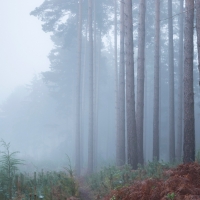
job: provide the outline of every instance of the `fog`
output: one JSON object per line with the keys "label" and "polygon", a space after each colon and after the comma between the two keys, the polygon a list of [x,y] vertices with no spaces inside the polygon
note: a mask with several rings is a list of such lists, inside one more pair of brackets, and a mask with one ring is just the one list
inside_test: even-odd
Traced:
{"label": "fog", "polygon": [[30,16],[30,12],[37,6],[41,4],[44,0],[39,0],[29,1],[21,0],[13,1],[9,0],[2,3],[2,5],[0,9],[2,16],[0,20],[1,25],[0,42],[1,40],[0,55],[1,53],[0,62],[0,66],[1,71],[0,78],[0,102],[2,103],[8,96],[17,86],[26,84],[30,82],[34,75],[49,69],[49,61],[47,57],[48,54],[53,45],[48,34],[45,34],[41,29],[41,23],[34,16]]}
{"label": "fog", "polygon": [[[94,9],[93,18],[97,21],[93,24],[93,34],[90,38],[87,1],[83,0],[81,39],[78,39],[78,16],[77,2],[73,0],[69,1],[19,0],[8,0],[2,2],[0,24],[1,24],[0,43],[0,136],[6,143],[10,142],[11,150],[21,152],[17,155],[26,162],[22,170],[48,169],[58,170],[68,163],[68,156],[75,170],[77,153],[82,173],[86,173],[92,149],[93,155],[92,160],[95,170],[99,169],[103,166],[116,165],[117,136],[119,119],[117,114],[119,109],[118,100],[120,82],[120,35],[120,12],[118,3],[117,16],[117,63],[118,69],[115,68],[114,12],[114,3],[109,0],[97,1],[95,6],[102,9]],[[154,23],[154,7],[151,1],[148,1],[146,17],[144,102],[143,146],[144,154],[144,164],[153,160],[153,129],[154,73],[154,34],[155,30]],[[167,7],[165,2],[161,2],[162,12],[161,11],[160,30],[161,35],[160,44],[160,65],[159,128],[159,150],[160,156],[159,160],[170,161],[169,152],[170,148],[169,127],[169,93],[168,34]],[[178,142],[177,132],[178,110],[179,71],[178,65],[179,53],[179,16],[179,2],[173,0],[173,20],[174,70],[174,112],[175,120],[174,135],[175,149]],[[200,115],[199,102],[199,93],[197,60],[197,45],[194,41],[194,89],[196,152],[200,147],[199,125],[198,121]],[[134,1],[133,10],[134,67],[135,98],[133,102],[137,104],[137,83],[138,39],[138,1]],[[126,127],[123,132],[125,139],[125,163],[128,163],[128,135]],[[93,41],[93,59],[91,62],[91,37]],[[122,75],[123,81],[127,81],[127,75]],[[124,122],[127,127],[127,115]],[[82,45],[78,51],[80,40]],[[79,72],[78,64],[82,65]],[[82,56],[79,62],[78,56]],[[93,65],[93,71],[91,71],[91,65]],[[194,36],[196,42],[196,32]],[[93,132],[91,137],[91,128]],[[123,106],[127,105],[128,101]]]}
{"label": "fog", "polygon": [[[12,112],[13,105],[20,99],[20,104],[24,105],[24,96],[26,96],[23,91],[36,75],[40,74],[41,72],[49,69],[49,65],[50,63],[47,57],[53,45],[50,39],[50,35],[43,32],[41,28],[41,22],[34,17],[30,16],[30,12],[37,6],[41,4],[44,0],[39,0],[29,1],[23,0],[11,1],[9,0],[1,3],[3,4],[0,9],[2,16],[0,20],[1,26],[0,41],[1,45],[0,50],[0,87],[0,102],[1,106],[6,104],[12,98],[14,98],[9,106]],[[1,138],[7,143],[11,142],[11,149],[14,151],[20,151],[22,157],[30,158],[30,156],[34,156],[33,152],[26,151],[26,147],[25,143],[29,143],[29,145],[34,145],[34,141],[31,142],[29,137],[25,141],[24,134],[30,135],[29,131],[21,135],[17,135],[11,131],[9,131],[8,128],[1,128]],[[11,114],[17,117],[18,113],[14,112]],[[1,125],[5,126],[5,122],[1,121]],[[16,98],[14,94],[20,92]],[[25,121],[21,120],[21,124]],[[9,126],[13,126],[12,122]]]}

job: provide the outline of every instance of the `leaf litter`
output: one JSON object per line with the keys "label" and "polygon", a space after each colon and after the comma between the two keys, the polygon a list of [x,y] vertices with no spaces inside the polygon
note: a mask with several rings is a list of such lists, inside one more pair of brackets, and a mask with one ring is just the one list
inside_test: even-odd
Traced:
{"label": "leaf litter", "polygon": [[110,194],[103,198],[105,200],[169,200],[167,199],[175,200],[200,200],[200,164],[193,162],[195,163],[182,164],[173,169],[163,171],[163,179],[157,179],[149,178],[145,180],[137,180],[133,182],[130,186],[126,186],[118,189],[112,190]]}

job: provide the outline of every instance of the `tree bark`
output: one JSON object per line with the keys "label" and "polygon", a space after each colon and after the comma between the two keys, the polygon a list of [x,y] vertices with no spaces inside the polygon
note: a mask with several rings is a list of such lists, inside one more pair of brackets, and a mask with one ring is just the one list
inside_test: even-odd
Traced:
{"label": "tree bark", "polygon": [[119,119],[117,133],[117,138],[116,157],[116,163],[119,167],[120,166],[125,164],[125,72],[124,53],[124,0],[121,0],[120,5],[120,57],[119,76],[118,96],[119,108]]}
{"label": "tree bark", "polygon": [[98,112],[97,99],[98,95],[97,88],[97,36],[96,19],[96,0],[93,0],[94,20],[94,28],[93,33],[94,31],[93,51],[93,69],[94,67],[93,74],[93,79],[94,83],[93,87],[94,101],[94,135],[94,171],[97,171],[98,161],[97,153],[98,151],[98,140],[97,142],[98,134]]}
{"label": "tree bark", "polygon": [[183,152],[184,150],[183,162],[186,163],[193,162],[195,159],[195,138],[194,117],[194,102],[193,81],[193,36],[194,14],[194,0],[186,0],[185,3],[185,18],[184,39],[184,145]]}
{"label": "tree bark", "polygon": [[[183,144],[182,140],[183,136],[183,14],[181,14],[179,17],[179,51],[178,70],[179,70],[178,77],[178,106],[177,111],[178,109],[177,124],[177,148],[176,157],[179,162],[182,158],[182,150]],[[180,13],[184,13],[183,12],[183,1],[185,0],[180,0]]]}
{"label": "tree bark", "polygon": [[175,160],[175,119],[174,114],[175,116],[174,109],[174,56],[173,37],[173,27],[172,8],[172,0],[168,0],[168,39],[169,43],[168,48],[168,53],[169,57],[168,58],[169,76],[169,158],[170,162],[174,162]]}
{"label": "tree bark", "polygon": [[132,10],[132,0],[126,0],[125,3],[125,33],[126,64],[126,106],[127,134],[127,144],[128,164],[130,164],[131,165],[133,169],[137,169],[137,138],[136,130],[135,109],[135,99],[134,78],[134,62],[133,53],[134,55],[133,48],[133,31]]}
{"label": "tree bark", "polygon": [[86,66],[88,66],[88,48],[89,44],[88,39],[88,16],[86,20],[87,20],[85,30],[84,44],[83,51],[83,61],[81,73],[81,168],[83,167],[85,158],[85,139],[84,141],[85,135],[85,107],[86,97],[85,93],[86,87],[86,77],[87,71]]}
{"label": "tree bark", "polygon": [[99,123],[99,80],[99,72],[101,64],[101,44],[102,42],[101,31],[102,30],[98,31],[98,36],[96,42],[98,41],[98,43],[96,43],[96,62],[95,69],[96,67],[95,74],[95,130],[95,139],[94,143],[95,147],[95,161],[95,170],[97,170],[98,166],[99,162],[98,164],[99,147],[99,131],[98,127]]}
{"label": "tree bark", "polygon": [[79,15],[78,24],[78,59],[77,78],[77,86],[76,93],[77,91],[76,98],[76,172],[77,176],[80,176],[81,170],[80,162],[81,158],[81,143],[80,145],[81,139],[81,129],[80,131],[81,125],[81,100],[80,102],[81,96],[81,61],[82,37],[82,0],[79,0],[79,12],[78,17]]}
{"label": "tree bark", "polygon": [[144,162],[143,141],[143,131],[144,111],[144,77],[145,57],[145,13],[146,7],[145,9],[146,0],[140,0],[139,6],[139,16],[138,35],[138,57],[137,76],[137,116],[136,120],[137,124],[136,125],[137,129],[138,149],[138,163],[142,164],[142,166]]}
{"label": "tree bark", "polygon": [[118,93],[118,73],[119,75],[118,70],[118,66],[117,49],[117,0],[114,0],[114,15],[115,13],[114,20],[114,48],[115,54],[114,58],[115,68],[115,119],[116,133],[118,136],[119,132],[119,125],[120,121],[118,120],[120,120],[119,115],[119,110]]}
{"label": "tree bark", "polygon": [[93,39],[92,20],[92,9],[93,11],[92,4],[93,0],[88,0],[88,17],[89,39],[89,126],[88,145],[88,173],[93,173],[94,163],[93,164],[94,158],[94,153],[93,155],[94,147],[93,143],[94,139],[94,107],[93,96],[94,98],[93,90],[93,86],[94,82],[93,77]]}
{"label": "tree bark", "polygon": [[196,5],[196,25],[197,37],[197,41],[198,57],[198,61],[199,77],[199,87],[200,85],[200,0],[197,0],[195,1]]}
{"label": "tree bark", "polygon": [[154,100],[153,127],[153,158],[159,160],[159,81],[160,55],[159,56],[160,52],[160,0],[155,0],[155,14],[156,12],[155,21],[155,43],[154,62]]}

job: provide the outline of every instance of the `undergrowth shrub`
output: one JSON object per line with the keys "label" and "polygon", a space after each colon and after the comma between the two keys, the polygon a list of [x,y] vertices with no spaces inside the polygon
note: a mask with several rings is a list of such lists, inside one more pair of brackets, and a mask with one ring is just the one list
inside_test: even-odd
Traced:
{"label": "undergrowth shrub", "polygon": [[171,199],[171,200],[175,199],[180,200],[199,199],[200,190],[200,186],[199,182],[200,178],[200,165],[196,162],[192,162],[194,163],[180,164],[176,168],[168,170],[169,174],[167,179],[149,178],[142,181],[137,181],[127,187],[123,187],[117,190],[112,190],[109,195],[106,196],[102,199],[109,200],[113,199],[118,200],[126,200],[133,199],[131,200],[148,199],[154,200],[163,199]]}
{"label": "undergrowth shrub", "polygon": [[57,171],[51,172],[50,171],[44,172],[42,171],[38,173],[35,172],[31,175],[27,173],[19,173],[18,166],[24,164],[22,160],[16,158],[17,151],[15,152],[10,152],[10,145],[1,140],[1,146],[5,149],[0,152],[0,200],[11,200],[9,199],[17,200],[34,199],[57,200],[63,200],[73,196],[78,196],[78,185],[73,172],[69,157],[68,158],[68,166],[64,167],[64,171],[56,172]]}
{"label": "undergrowth shrub", "polygon": [[16,196],[15,191],[15,185],[14,183],[15,179],[14,179],[18,170],[18,165],[23,164],[23,162],[21,159],[17,159],[16,156],[16,154],[20,153],[18,151],[14,152],[10,152],[10,143],[7,144],[4,140],[1,140],[0,143],[4,150],[0,152],[1,157],[0,158],[0,191],[1,197],[3,197],[5,199],[12,199],[13,196]]}
{"label": "undergrowth shrub", "polygon": [[111,166],[102,168],[103,169],[99,172],[91,175],[87,177],[87,182],[91,189],[95,194],[95,195],[100,197],[103,196],[108,193],[113,189],[116,189],[130,184],[132,180],[134,180],[137,176],[138,173],[136,171],[132,171],[130,166],[128,165],[126,165],[122,167]]}
{"label": "undergrowth shrub", "polygon": [[173,163],[165,162],[163,160],[159,161],[156,159],[152,160],[154,161],[148,161],[148,163],[147,164],[143,166],[139,165],[138,166],[139,173],[141,173],[141,178],[139,179],[156,178],[160,179],[164,178],[163,175],[163,171],[166,170],[173,168],[174,168],[180,164],[181,163],[177,161]]}
{"label": "undergrowth shrub", "polygon": [[149,178],[160,179],[164,178],[163,174],[163,170],[168,170],[166,169],[174,168],[177,164],[178,163],[169,164],[171,163],[166,163],[162,161],[160,162],[155,159],[151,162],[149,161],[146,165],[142,166],[143,165],[138,165],[138,169],[133,171],[130,165],[126,165],[121,167],[111,166],[102,168],[100,172],[93,174],[87,177],[87,182],[93,192],[94,192],[95,196],[99,197],[99,198],[106,195],[107,194],[112,190],[116,190],[121,188],[127,186],[131,185],[134,181],[147,179]]}

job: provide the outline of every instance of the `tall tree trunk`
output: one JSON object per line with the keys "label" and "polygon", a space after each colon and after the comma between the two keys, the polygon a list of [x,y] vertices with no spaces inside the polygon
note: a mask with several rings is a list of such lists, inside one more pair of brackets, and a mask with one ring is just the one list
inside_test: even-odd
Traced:
{"label": "tall tree trunk", "polygon": [[89,126],[88,145],[88,173],[93,173],[93,171],[94,165],[93,167],[94,156],[93,152],[94,148],[93,142],[94,138],[94,107],[93,96],[94,98],[93,91],[93,83],[94,85],[93,76],[93,39],[92,20],[92,9],[93,11],[92,4],[93,0],[88,0],[88,17],[89,39]]}
{"label": "tall tree trunk", "polygon": [[121,0],[120,5],[120,58],[119,77],[118,95],[119,109],[119,117],[117,133],[116,161],[116,163],[119,167],[120,166],[125,164],[125,72],[124,53],[124,0]]}
{"label": "tall tree trunk", "polygon": [[115,121],[116,133],[118,132],[119,128],[119,119],[120,121],[119,116],[119,110],[118,93],[118,66],[117,49],[117,0],[114,0],[114,15],[115,13],[114,20],[114,48],[115,54],[114,58],[115,68]]}
{"label": "tall tree trunk", "polygon": [[144,162],[143,147],[143,131],[144,111],[144,75],[145,55],[145,13],[146,7],[145,9],[146,0],[140,0],[139,9],[139,16],[138,35],[138,57],[137,76],[137,116],[136,120],[137,124],[136,125],[137,129],[138,147],[138,163],[142,164],[142,166]]}
{"label": "tall tree trunk", "polygon": [[97,120],[98,113],[97,100],[97,89],[96,91],[97,85],[97,43],[96,45],[97,40],[97,36],[96,21],[96,0],[93,0],[93,12],[94,20],[93,18],[94,27],[93,31],[94,33],[93,50],[93,79],[94,83],[93,87],[94,103],[94,137],[94,171],[98,170],[97,169],[97,153],[98,149],[97,136],[98,131]]}
{"label": "tall tree trunk", "polygon": [[174,106],[174,56],[173,37],[173,27],[172,8],[172,0],[168,0],[168,39],[169,43],[168,48],[168,53],[169,57],[168,58],[169,76],[169,158],[170,162],[174,162],[175,160],[175,128]]}
{"label": "tall tree trunk", "polygon": [[134,72],[133,43],[133,31],[132,10],[132,0],[126,0],[125,3],[125,26],[126,24],[125,34],[126,64],[126,109],[127,119],[126,117],[127,123],[127,144],[128,150],[127,148],[128,158],[128,164],[130,164],[134,170],[135,169],[137,168],[137,137],[136,130],[135,109],[135,99],[134,78]]}
{"label": "tall tree trunk", "polygon": [[156,13],[155,20],[155,43],[154,62],[154,100],[153,127],[153,158],[159,160],[159,81],[160,55],[159,56],[160,52],[160,0],[155,0],[155,15]]}
{"label": "tall tree trunk", "polygon": [[194,102],[193,81],[193,35],[194,15],[194,0],[186,0],[185,3],[185,18],[184,39],[184,150],[183,163],[193,162],[195,159],[195,138],[194,117]]}
{"label": "tall tree trunk", "polygon": [[144,163],[146,163],[148,155],[147,154],[147,148],[148,150],[147,144],[147,140],[148,124],[147,116],[148,100],[148,89],[147,84],[148,86],[147,81],[147,70],[146,68],[144,69],[145,73],[145,78],[144,82],[145,80],[144,91],[144,132],[143,130],[144,134],[144,139],[143,137],[144,143],[143,141],[144,147]]}
{"label": "tall tree trunk", "polygon": [[198,61],[199,77],[199,87],[200,85],[200,0],[196,0],[196,25],[197,37],[197,41],[198,57]]}
{"label": "tall tree trunk", "polygon": [[[182,140],[183,132],[183,95],[183,14],[182,14],[180,15],[179,16],[179,56],[178,65],[179,71],[178,76],[178,106],[177,111],[178,109],[178,113],[177,120],[178,118],[177,125],[177,148],[176,157],[179,162],[182,158],[182,150],[183,144]],[[185,0],[180,0],[180,13],[183,13],[183,1]]]}
{"label": "tall tree trunk", "polygon": [[80,162],[81,156],[80,158],[81,152],[81,143],[80,145],[81,139],[81,103],[80,98],[81,100],[81,58],[82,40],[82,0],[79,0],[79,11],[78,30],[78,59],[77,78],[77,86],[76,93],[77,91],[76,98],[76,172],[77,176],[80,176],[81,170]]}
{"label": "tall tree trunk", "polygon": [[84,47],[84,51],[83,49],[84,54],[83,57],[83,61],[81,75],[82,75],[81,78],[81,169],[84,165],[85,149],[85,142],[84,138],[85,134],[85,92],[86,86],[85,88],[86,83],[85,78],[86,80],[86,71],[87,71],[86,67],[88,63],[88,45],[89,47],[88,40],[88,17],[87,20],[85,30]]}
{"label": "tall tree trunk", "polygon": [[[99,88],[98,90],[99,76],[99,68],[101,49],[101,31],[98,31],[96,26],[97,22],[96,15],[96,8],[97,10],[96,4],[96,0],[94,0],[94,21],[94,76],[94,84],[93,88],[94,92],[94,167],[96,172],[98,165],[98,148],[99,150],[98,143],[98,96]],[[100,35],[99,36],[99,37],[96,36]],[[99,45],[97,44],[99,43]],[[98,43],[97,42],[98,40]]]}
{"label": "tall tree trunk", "polygon": [[95,168],[97,169],[99,163],[98,162],[99,146],[98,140],[99,136],[99,130],[98,128],[99,122],[98,118],[99,120],[99,72],[101,64],[101,44],[102,42],[101,31],[98,31],[98,38],[96,42],[98,41],[98,44],[96,44],[96,71],[95,75],[96,79],[95,84],[96,88],[95,89],[95,100],[96,98],[95,105],[96,105],[95,110],[95,142],[95,148],[96,164]]}

